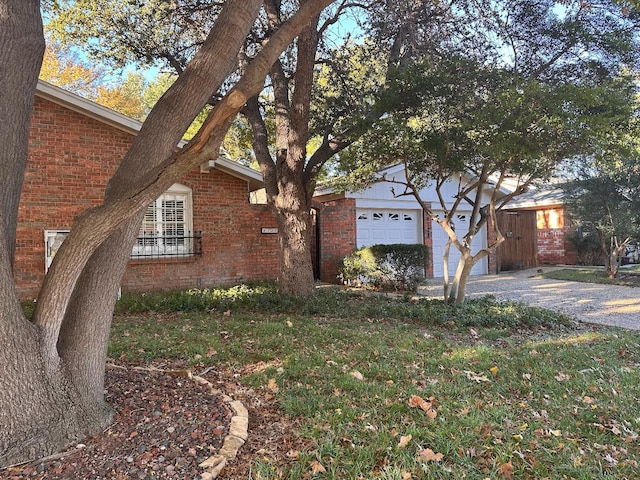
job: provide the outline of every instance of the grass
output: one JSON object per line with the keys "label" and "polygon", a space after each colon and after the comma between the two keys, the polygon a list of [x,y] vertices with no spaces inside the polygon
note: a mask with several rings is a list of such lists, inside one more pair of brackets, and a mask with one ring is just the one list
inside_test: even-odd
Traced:
{"label": "grass", "polygon": [[640,276],[640,266],[633,266],[629,268],[620,269],[620,278],[609,278],[602,267],[587,267],[560,269],[547,272],[541,275],[544,278],[582,282],[629,286],[638,286],[639,282],[625,278],[624,273],[633,273]]}
{"label": "grass", "polygon": [[[286,461],[256,457],[250,479],[429,479],[574,478],[578,479],[639,478],[640,386],[639,380],[640,334],[608,329],[575,329],[567,318],[548,311],[486,298],[450,308],[437,301],[350,293],[326,288],[307,301],[278,297],[268,285],[221,291],[175,293],[172,301],[149,302],[149,297],[124,298],[115,317],[109,355],[130,360],[180,359],[200,367],[215,365],[246,373],[239,380],[259,392],[276,396],[283,415],[300,419],[305,447]],[[415,395],[427,402],[422,409],[409,400]]]}

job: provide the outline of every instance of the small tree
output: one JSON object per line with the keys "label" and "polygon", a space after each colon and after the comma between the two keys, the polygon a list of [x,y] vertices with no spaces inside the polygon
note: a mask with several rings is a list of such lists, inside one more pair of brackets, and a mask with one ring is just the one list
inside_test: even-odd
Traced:
{"label": "small tree", "polygon": [[584,160],[575,171],[575,179],[564,186],[567,193],[567,204],[571,218],[580,229],[581,235],[595,237],[605,263],[605,269],[608,277],[613,278],[617,276],[622,257],[628,244],[632,241],[640,239],[640,165],[637,158],[630,158],[633,154],[629,152],[630,156],[622,160],[600,160],[592,159]]}

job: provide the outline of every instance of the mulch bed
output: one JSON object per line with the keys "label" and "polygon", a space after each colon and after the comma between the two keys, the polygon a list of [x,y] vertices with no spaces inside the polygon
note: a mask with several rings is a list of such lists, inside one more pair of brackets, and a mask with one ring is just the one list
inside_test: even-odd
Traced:
{"label": "mulch bed", "polygon": [[631,286],[640,287],[640,272],[631,272],[620,270],[618,274],[618,278]]}
{"label": "mulch bed", "polygon": [[[178,371],[185,367],[178,365],[155,364],[153,368],[136,369],[137,365],[122,365],[107,369],[105,382],[106,398],[116,411],[113,424],[102,433],[47,459],[0,471],[0,479],[79,479],[108,480],[141,479],[200,479],[205,470],[198,465],[219,450],[227,433],[232,411],[222,395],[212,395],[209,388],[183,376],[161,370]],[[290,422],[281,418],[276,401],[266,389],[257,391],[235,383],[236,373],[210,370],[203,373],[195,371],[223,393],[243,402],[249,411],[249,440],[241,449],[237,458],[226,465],[218,479],[248,478],[254,458],[260,456],[279,462],[288,462],[286,452],[294,448],[300,450],[299,441]]]}

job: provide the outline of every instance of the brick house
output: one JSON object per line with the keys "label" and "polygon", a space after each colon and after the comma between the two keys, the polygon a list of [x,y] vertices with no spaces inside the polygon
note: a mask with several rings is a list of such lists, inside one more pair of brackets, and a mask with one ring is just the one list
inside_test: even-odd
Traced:
{"label": "brick house", "polygon": [[[323,189],[315,194],[314,200],[322,204],[318,212],[318,251],[316,259],[320,266],[320,279],[329,282],[335,282],[339,266],[343,258],[356,249],[365,246],[375,244],[408,243],[421,243],[428,246],[431,256],[428,269],[425,273],[427,278],[443,277],[444,263],[442,258],[444,247],[448,237],[442,228],[426,216],[417,201],[411,196],[395,196],[391,190],[392,184],[385,182],[379,182],[361,191],[338,193]],[[456,216],[456,226],[460,232],[467,232],[472,209],[467,205],[461,205]],[[428,187],[420,191],[421,199],[435,206],[440,204],[435,189]],[[486,225],[478,232],[473,241],[473,251],[486,247],[487,243]],[[396,165],[382,171],[390,178],[404,178],[404,166]],[[488,259],[484,258],[475,265],[472,271],[472,275],[487,274],[490,267]],[[457,191],[457,183],[453,181],[444,184],[442,192],[444,198],[453,198]],[[449,271],[454,272],[460,255],[455,247],[451,247],[449,257]],[[442,217],[443,213],[436,208],[435,213]]]}
{"label": "brick house", "polygon": [[[339,266],[343,258],[356,249],[367,245],[398,243],[422,243],[430,247],[431,261],[426,278],[443,277],[443,264],[442,255],[447,236],[441,227],[428,219],[412,196],[396,196],[392,194],[390,183],[381,182],[359,192],[336,193],[329,190],[318,191],[314,199],[323,205],[318,214],[318,231],[316,261],[320,266],[320,280],[335,282]],[[496,252],[481,260],[472,270],[472,276],[527,268],[543,265],[576,264],[576,253],[566,236],[573,228],[563,204],[562,191],[554,188],[542,189],[533,189],[511,201],[503,211],[498,214],[499,227],[506,239]],[[495,241],[491,228],[484,226],[473,240],[473,254]],[[456,216],[456,226],[459,232],[467,232],[471,211],[468,205],[462,203]],[[435,206],[440,204],[434,188],[427,187],[420,192],[421,198]],[[449,261],[449,273],[455,272],[460,253],[451,246]],[[444,185],[442,198],[453,198],[456,194],[456,181]],[[385,169],[387,177],[404,176],[403,167],[399,165]],[[509,187],[508,183],[501,188],[506,195]]]}
{"label": "brick house", "polygon": [[547,188],[533,188],[528,192],[514,198],[499,215],[499,222],[501,231],[505,237],[505,242],[498,248],[497,271],[514,270],[543,265],[574,265],[577,261],[577,255],[575,249],[567,239],[567,235],[575,229],[563,204],[563,193],[561,189],[549,187]]}
{"label": "brick house", "polygon": [[[271,279],[278,270],[278,246],[275,220],[266,205],[250,203],[251,194],[264,186],[260,173],[221,156],[189,173],[149,206],[122,285],[123,291],[144,291],[227,285],[249,280]],[[105,186],[139,130],[141,123],[45,82],[39,82],[32,117],[29,144],[29,155],[19,210],[14,276],[20,298],[35,298],[53,255],[79,213],[101,202]]]}

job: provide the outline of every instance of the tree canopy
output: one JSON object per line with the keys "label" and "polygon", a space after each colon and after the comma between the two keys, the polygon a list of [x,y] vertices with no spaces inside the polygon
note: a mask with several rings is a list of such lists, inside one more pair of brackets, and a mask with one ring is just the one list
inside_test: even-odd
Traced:
{"label": "tree canopy", "polygon": [[594,155],[573,163],[565,170],[568,181],[563,185],[567,198],[567,204],[571,220],[577,228],[577,235],[583,240],[588,237],[593,238],[600,249],[608,277],[616,277],[626,248],[631,242],[640,243],[640,166],[638,138],[637,134],[630,138],[626,148],[606,151],[604,155]]}
{"label": "tree canopy", "polygon": [[[450,243],[462,254],[451,286],[445,270],[445,299],[463,301],[466,279],[472,266],[497,248],[503,240],[495,215],[511,198],[525,191],[532,183],[548,180],[562,160],[597,151],[601,144],[628,130],[632,114],[633,82],[620,66],[636,67],[637,14],[612,3],[600,2],[587,7],[581,2],[509,1],[463,4],[452,14],[467,17],[466,27],[454,29],[455,46],[466,46],[451,53],[448,42],[433,44],[410,62],[399,64],[392,82],[388,82],[377,105],[389,107],[371,129],[341,155],[342,187],[354,189],[373,181],[392,182],[395,195],[414,195],[426,213],[446,231]],[[493,228],[496,241],[478,252],[471,252],[472,239],[486,223]],[[455,214],[463,204],[473,211],[469,232],[455,232]],[[405,178],[381,178],[377,173],[382,167],[398,163],[405,164]],[[427,205],[420,197],[420,190],[432,184],[441,199],[438,206]],[[444,198],[441,193],[442,186],[455,180],[459,191],[454,198]],[[508,193],[503,190],[505,178],[516,183]],[[470,38],[467,28],[475,29],[478,34]],[[437,217],[434,210],[444,210],[444,218]],[[380,27],[377,33],[381,35],[388,31]]]}

